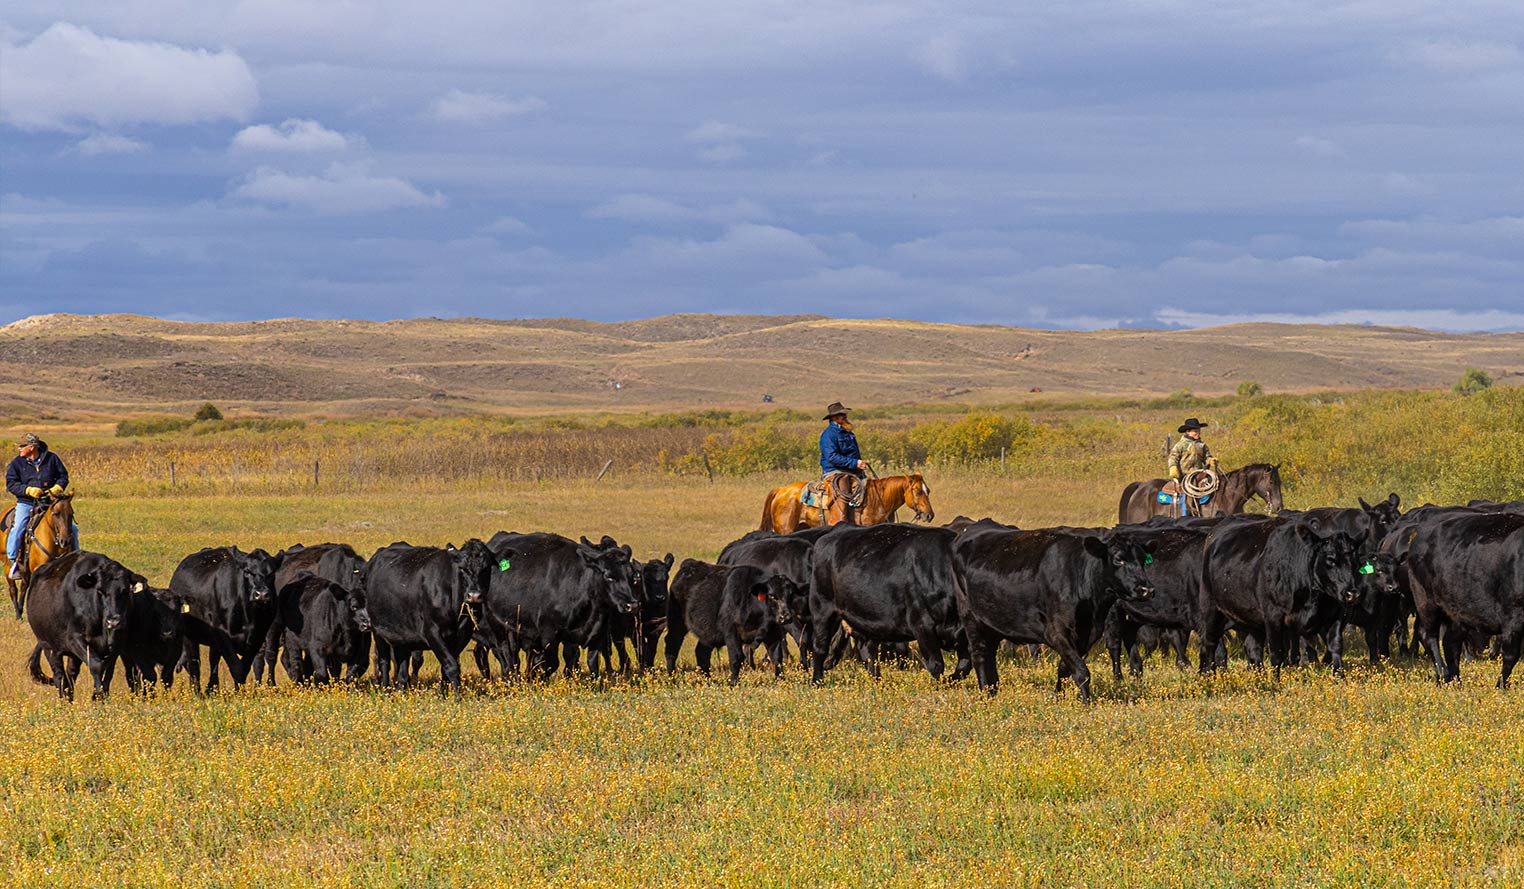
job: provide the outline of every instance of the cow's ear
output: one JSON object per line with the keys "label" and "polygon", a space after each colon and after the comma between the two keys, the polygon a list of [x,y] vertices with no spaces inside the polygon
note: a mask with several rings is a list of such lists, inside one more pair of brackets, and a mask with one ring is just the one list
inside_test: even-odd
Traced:
{"label": "cow's ear", "polygon": [[1390,492],[1387,502],[1394,508],[1400,507],[1400,496],[1395,492]]}
{"label": "cow's ear", "polygon": [[1323,536],[1319,533],[1319,524],[1315,519],[1295,524],[1295,533],[1303,540],[1307,542],[1314,542]]}
{"label": "cow's ear", "polygon": [[[596,566],[598,562],[599,553],[589,545],[585,545],[578,546],[576,551],[585,563],[590,566]],[[584,543],[587,538],[583,537]]]}
{"label": "cow's ear", "polygon": [[1098,537],[1092,536],[1087,536],[1083,538],[1083,544],[1086,551],[1096,557],[1104,560],[1109,557],[1109,551],[1105,542]]}
{"label": "cow's ear", "polygon": [[76,581],[78,586],[85,589],[93,589],[99,584],[99,576],[97,571],[89,571],[79,576]]}
{"label": "cow's ear", "polygon": [[663,560],[669,570],[671,568],[674,562],[674,555],[670,552],[665,555]]}
{"label": "cow's ear", "polygon": [[1357,498],[1360,508],[1364,511],[1368,512],[1371,510],[1371,506],[1362,497]]}
{"label": "cow's ear", "polygon": [[585,535],[584,535],[579,538],[580,543],[583,547],[594,548],[595,545],[591,543]]}
{"label": "cow's ear", "polygon": [[1150,539],[1143,543],[1142,548],[1145,555],[1151,558],[1157,550],[1157,541]]}
{"label": "cow's ear", "polygon": [[632,548],[628,545],[624,545],[618,548],[620,552],[622,552],[626,559],[632,558]]}
{"label": "cow's ear", "polygon": [[1409,555],[1408,551],[1404,550],[1396,555],[1395,558],[1396,564],[1400,566],[1407,563]]}

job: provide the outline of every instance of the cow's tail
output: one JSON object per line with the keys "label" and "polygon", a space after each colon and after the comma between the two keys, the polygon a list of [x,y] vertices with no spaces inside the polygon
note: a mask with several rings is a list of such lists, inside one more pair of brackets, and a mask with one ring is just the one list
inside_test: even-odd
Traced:
{"label": "cow's tail", "polygon": [[759,529],[763,531],[772,532],[776,533],[773,526],[772,515],[772,508],[777,492],[777,488],[769,492],[765,500]]}
{"label": "cow's tail", "polygon": [[38,642],[27,659],[27,666],[30,677],[36,683],[49,686],[54,685],[54,680],[47,675],[43,669],[41,662],[43,651],[43,644]]}

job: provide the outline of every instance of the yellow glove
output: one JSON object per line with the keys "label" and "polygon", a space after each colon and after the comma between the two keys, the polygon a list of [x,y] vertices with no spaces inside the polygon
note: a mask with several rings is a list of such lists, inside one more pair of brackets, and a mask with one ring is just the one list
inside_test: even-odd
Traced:
{"label": "yellow glove", "polygon": [[1180,476],[1180,470],[1178,466],[1171,466],[1169,469],[1169,474],[1170,478],[1179,480]]}
{"label": "yellow glove", "polygon": [[1209,457],[1207,461],[1207,467],[1215,471],[1217,469],[1218,463],[1217,458],[1213,457]]}
{"label": "yellow glove", "polygon": [[25,493],[27,497],[35,499],[42,497],[44,492],[42,488],[33,486],[25,488]]}
{"label": "yellow glove", "polygon": [[62,486],[56,484],[48,489],[48,494],[53,497],[57,497],[65,492]]}

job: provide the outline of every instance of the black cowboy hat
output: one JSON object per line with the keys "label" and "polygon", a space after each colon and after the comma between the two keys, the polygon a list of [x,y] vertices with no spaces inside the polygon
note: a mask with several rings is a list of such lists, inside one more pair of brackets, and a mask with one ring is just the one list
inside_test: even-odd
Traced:
{"label": "black cowboy hat", "polygon": [[1187,419],[1177,430],[1178,433],[1184,433],[1190,430],[1198,430],[1206,427],[1210,424],[1202,423],[1196,418],[1192,417]]}
{"label": "black cowboy hat", "polygon": [[827,414],[821,419],[829,419],[833,416],[840,415],[844,415],[852,409],[839,402],[833,402],[826,408]]}

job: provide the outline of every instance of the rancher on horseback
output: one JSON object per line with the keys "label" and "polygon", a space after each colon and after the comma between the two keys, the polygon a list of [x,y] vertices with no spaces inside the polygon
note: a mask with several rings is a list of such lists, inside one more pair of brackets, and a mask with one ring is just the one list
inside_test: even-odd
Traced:
{"label": "rancher on horseback", "polygon": [[[1187,419],[1177,430],[1182,436],[1170,450],[1168,458],[1168,473],[1170,478],[1178,483],[1181,493],[1179,499],[1184,507],[1188,498],[1184,495],[1185,483],[1192,473],[1205,469],[1210,471],[1215,475],[1218,471],[1218,465],[1207,444],[1201,440],[1201,430],[1210,424],[1201,423],[1196,417]],[[1188,511],[1182,508],[1182,514]]]}
{"label": "rancher on horseback", "polygon": [[[10,562],[9,578],[19,579],[22,565],[21,548],[23,537],[35,508],[63,493],[69,483],[68,473],[61,459],[34,433],[27,433],[17,442],[18,454],[9,464],[6,472],[7,490],[18,498],[7,539],[7,556]],[[77,526],[73,530],[77,542],[78,532]]]}
{"label": "rancher on horseback", "polygon": [[866,479],[867,463],[861,457],[856,439],[847,415],[850,410],[839,402],[835,402],[827,407],[827,414],[823,419],[829,422],[820,437],[821,465],[823,476],[828,476],[835,472],[844,472]]}

